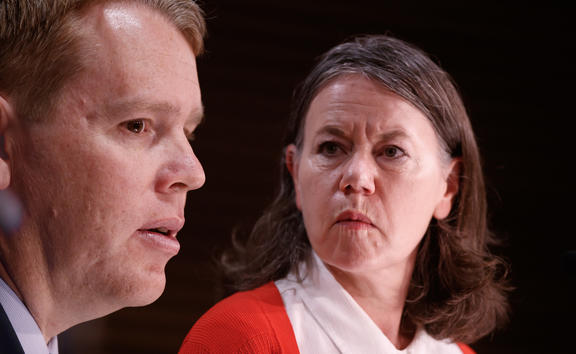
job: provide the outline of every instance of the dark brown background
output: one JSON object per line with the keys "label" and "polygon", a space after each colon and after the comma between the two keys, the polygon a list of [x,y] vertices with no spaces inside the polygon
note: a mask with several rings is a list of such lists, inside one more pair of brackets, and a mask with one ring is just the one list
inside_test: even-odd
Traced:
{"label": "dark brown background", "polygon": [[189,193],[186,226],[179,237],[182,247],[180,254],[168,264],[166,292],[156,303],[147,307],[122,310],[107,317],[78,326],[61,336],[61,353],[175,353],[189,328],[220,296],[212,260],[227,244],[234,227],[248,228],[274,194],[282,135],[292,89],[305,75],[316,56],[353,34],[388,32],[423,48],[456,78],[469,110],[485,160],[493,229],[508,241],[501,252],[512,262],[512,280],[517,289],[512,296],[511,324],[508,328],[472,346],[480,353],[568,353],[576,328],[576,275],[566,272],[562,260],[565,253],[576,248],[572,227],[573,197],[571,180],[573,163],[574,78],[574,30],[570,10],[551,1],[532,5],[504,6],[495,3],[430,1],[420,4],[392,1],[337,1],[205,0],[203,5],[208,17],[207,53],[199,61],[199,72],[207,118],[199,130],[194,147],[205,168],[207,181],[203,189]]}

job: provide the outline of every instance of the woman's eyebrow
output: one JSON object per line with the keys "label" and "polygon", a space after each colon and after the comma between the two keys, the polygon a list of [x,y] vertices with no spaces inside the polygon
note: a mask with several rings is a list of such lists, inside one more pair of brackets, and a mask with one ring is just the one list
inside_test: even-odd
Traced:
{"label": "woman's eyebrow", "polygon": [[392,129],[394,130],[387,131],[379,135],[378,137],[380,141],[385,141],[394,139],[399,138],[408,138],[411,136],[403,129]]}
{"label": "woman's eyebrow", "polygon": [[317,131],[315,135],[331,135],[342,138],[346,138],[348,135],[344,130],[336,126],[332,125],[326,125]]}
{"label": "woman's eyebrow", "polygon": [[[391,140],[397,138],[408,138],[411,136],[403,129],[396,128],[391,130],[384,132],[378,135],[378,141],[384,141]],[[337,137],[346,138],[349,134],[339,127],[334,125],[327,125],[324,126],[316,132],[316,135],[332,135]]]}

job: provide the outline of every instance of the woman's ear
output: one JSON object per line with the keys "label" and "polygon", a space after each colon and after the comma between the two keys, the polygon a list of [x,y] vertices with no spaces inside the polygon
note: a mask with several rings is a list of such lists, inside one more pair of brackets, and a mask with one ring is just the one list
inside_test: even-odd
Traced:
{"label": "woman's ear", "polygon": [[9,186],[11,174],[9,160],[9,156],[7,152],[6,145],[6,134],[9,123],[14,117],[12,109],[8,101],[4,97],[0,95],[0,190],[6,189]]}
{"label": "woman's ear", "polygon": [[298,150],[295,144],[289,144],[285,149],[285,161],[286,167],[292,177],[292,179],[295,191],[295,198],[296,198],[295,202],[298,209],[301,210],[301,203],[300,190],[298,182],[298,169],[299,167]]}
{"label": "woman's ear", "polygon": [[455,198],[459,191],[460,176],[461,170],[461,158],[454,158],[450,163],[445,183],[446,183],[446,187],[445,191],[435,209],[433,216],[438,220],[444,219],[449,215],[452,208],[454,198]]}

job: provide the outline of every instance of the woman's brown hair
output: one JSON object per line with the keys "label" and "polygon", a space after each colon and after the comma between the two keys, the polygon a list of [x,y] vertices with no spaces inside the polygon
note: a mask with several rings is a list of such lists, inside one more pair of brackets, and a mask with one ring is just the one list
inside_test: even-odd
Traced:
{"label": "woman's brown hair", "polygon": [[[301,148],[304,122],[312,100],[328,82],[346,74],[361,74],[400,96],[420,110],[431,122],[446,154],[461,161],[459,189],[449,216],[445,219],[432,221],[420,245],[403,316],[403,326],[423,326],[429,334],[439,339],[445,338],[470,343],[484,336],[506,321],[508,307],[507,300],[506,265],[501,259],[493,255],[489,249],[494,239],[487,226],[487,206],[481,160],[471,124],[461,98],[450,76],[430,59],[424,52],[405,42],[385,35],[359,36],[335,47],[320,57],[316,65],[295,92],[284,147],[292,143]],[[300,211],[296,208],[293,182],[283,160],[281,164],[281,182],[277,196],[255,224],[247,240],[243,243],[235,239],[233,250],[222,257],[225,271],[237,290],[251,289],[270,281],[285,277],[299,263],[308,259],[311,250]]]}

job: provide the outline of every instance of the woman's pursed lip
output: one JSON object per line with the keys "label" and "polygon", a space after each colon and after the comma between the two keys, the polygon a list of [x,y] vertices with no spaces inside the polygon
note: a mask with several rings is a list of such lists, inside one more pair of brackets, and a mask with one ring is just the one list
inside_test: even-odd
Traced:
{"label": "woman's pursed lip", "polygon": [[345,222],[358,222],[373,225],[373,224],[370,218],[364,214],[360,212],[352,210],[347,210],[341,213],[340,213],[336,219],[336,223]]}

